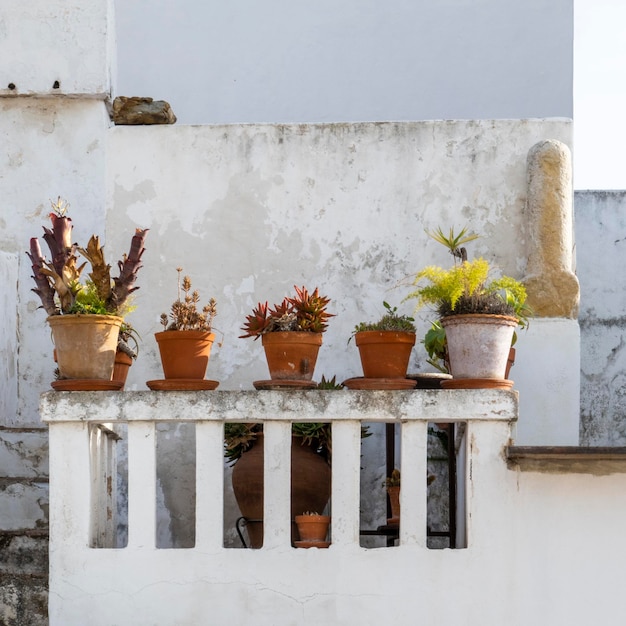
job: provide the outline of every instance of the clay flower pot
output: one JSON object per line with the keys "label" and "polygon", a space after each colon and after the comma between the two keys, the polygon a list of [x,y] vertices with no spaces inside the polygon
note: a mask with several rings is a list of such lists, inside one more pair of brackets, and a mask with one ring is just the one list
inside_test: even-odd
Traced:
{"label": "clay flower pot", "polygon": [[322,333],[318,333],[303,331],[279,331],[262,334],[262,341],[270,374],[271,380],[312,380],[319,350],[322,343]]}
{"label": "clay flower pot", "polygon": [[215,335],[211,332],[194,330],[172,330],[155,333],[155,338],[158,343],[165,379],[204,379],[206,372]]}
{"label": "clay flower pot", "polygon": [[406,378],[411,351],[416,341],[416,332],[398,331],[368,331],[358,331],[355,335],[355,342],[358,348],[365,378]]}
{"label": "clay flower pot", "polygon": [[399,524],[400,518],[400,485],[393,486],[387,487],[387,493],[388,493],[391,510],[391,518],[387,518],[387,523],[392,525],[395,524]]}
{"label": "clay flower pot", "polygon": [[518,324],[518,320],[514,317],[499,315],[477,314],[454,315],[443,318],[440,323],[445,328],[451,373],[454,379],[504,379],[514,331]]}
{"label": "clay flower pot", "polygon": [[114,363],[120,327],[123,321],[121,317],[109,315],[83,314],[50,315],[47,319],[52,331],[57,364],[61,379],[86,379],[111,381],[114,367]]}
{"label": "clay flower pot", "polygon": [[297,526],[300,539],[300,542],[325,543],[331,518],[327,516],[316,514],[303,514],[295,516],[295,522]]}
{"label": "clay flower pot", "polygon": [[119,350],[116,351],[112,379],[114,381],[122,382],[122,390],[123,390],[126,382],[130,367],[134,360],[127,354]]}
{"label": "clay flower pot", "polygon": [[[301,437],[292,437],[291,454],[291,473],[292,477],[291,494],[291,518],[305,510],[323,510],[328,502],[331,488],[331,470],[325,459],[317,453],[311,446],[303,445]],[[232,474],[232,486],[241,513],[246,519],[246,527],[252,548],[260,548],[263,543],[263,509],[264,487],[263,473],[264,461],[264,442],[263,435],[259,433],[253,446],[238,459],[234,466]],[[292,541],[297,539],[294,526],[292,522]]]}

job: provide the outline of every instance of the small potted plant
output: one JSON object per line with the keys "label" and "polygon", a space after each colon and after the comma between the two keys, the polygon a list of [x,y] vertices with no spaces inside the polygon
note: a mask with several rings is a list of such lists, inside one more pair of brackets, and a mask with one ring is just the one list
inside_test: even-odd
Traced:
{"label": "small potted plant", "polygon": [[330,516],[321,515],[314,511],[306,511],[299,515],[295,515],[295,522],[297,527],[300,540],[295,542],[296,547],[305,548],[315,547],[326,548],[330,544],[326,541],[331,520]]}
{"label": "small potted plant", "polygon": [[[264,455],[263,425],[256,423],[225,423],[225,457],[230,464],[234,464],[232,475],[233,491],[242,515],[247,521],[246,525],[251,547],[260,548],[263,543],[263,506],[264,484],[263,477]],[[292,484],[291,491],[291,515],[292,521],[298,512],[308,508],[323,510],[329,500],[331,484],[330,455],[331,423],[308,423],[294,423],[292,428],[291,467]],[[292,540],[296,540],[295,526],[292,526]]]}
{"label": "small potted plant", "polygon": [[392,307],[386,302],[382,302],[386,312],[377,322],[361,323],[356,326],[353,333],[359,352],[365,379],[373,378],[390,379],[398,378],[403,380],[406,376],[411,352],[416,340],[416,333],[414,319],[410,316],[398,314],[397,307]]}
{"label": "small potted plant", "polygon": [[310,293],[304,286],[300,288],[295,286],[295,296],[285,297],[282,302],[270,307],[267,302],[258,304],[246,318],[240,338],[261,338],[272,380],[288,380],[300,382],[312,381],[318,353],[322,342],[322,334],[326,331],[329,318],[334,316],[326,311],[330,299],[319,294],[318,287]]}
{"label": "small potted plant", "polygon": [[158,345],[165,378],[179,381],[204,380],[215,336],[212,330],[213,321],[217,313],[217,301],[213,298],[199,311],[200,295],[195,289],[193,292],[190,276],[182,276],[182,267],[176,270],[178,274],[178,296],[172,305],[169,314],[162,313],[160,319],[164,330],[154,334]]}
{"label": "small potted plant", "polygon": [[385,479],[383,486],[386,488],[389,499],[391,510],[391,518],[387,518],[387,523],[391,525],[395,524],[399,524],[400,518],[400,501],[399,499],[401,480],[400,472],[396,467],[392,472],[390,476]]}
{"label": "small potted plant", "polygon": [[[31,238],[29,256],[36,286],[33,290],[39,297],[52,331],[59,376],[52,387],[67,389],[72,385],[65,381],[77,379],[82,381],[76,389],[106,389],[111,381],[120,328],[124,321],[123,316],[129,312],[129,297],[138,288],[135,283],[144,250],[144,240],[148,230],[136,230],[128,253],[118,262],[119,276],[112,278],[98,236],[92,235],[85,249],[72,242],[72,219],[66,215],[70,205],[59,197],[52,205],[53,211],[49,215],[53,227],[44,229],[44,239],[49,248],[51,260],[47,260],[42,252],[37,238]],[[80,282],[86,263],[78,264],[78,254],[82,255],[91,266],[89,278]]]}
{"label": "small potted plant", "polygon": [[490,264],[482,257],[469,262],[462,244],[475,239],[477,235],[469,233],[465,227],[457,236],[452,228],[447,236],[441,229],[429,235],[449,249],[455,258],[454,266],[448,270],[435,266],[428,266],[417,274],[414,281],[416,288],[406,297],[417,299],[417,308],[428,305],[434,308],[440,316],[440,323],[445,333],[445,344],[451,374],[454,379],[475,380],[478,387],[483,382],[503,380],[516,327],[526,328],[531,313],[526,305],[526,291],[522,283],[510,277],[490,278]]}
{"label": "small potted plant", "polygon": [[[262,423],[225,423],[224,434],[224,455],[228,463],[234,465],[232,475],[233,490],[242,515],[247,521],[246,526],[252,548],[260,548],[263,542],[263,484],[264,448]],[[305,422],[292,424],[291,467],[291,520],[302,510],[324,510],[330,497],[331,479],[330,465],[332,448],[331,437],[332,428],[330,423]],[[323,375],[321,382],[317,385],[318,389],[337,391],[344,387],[334,377],[327,379]],[[361,437],[365,438],[371,435],[367,426],[362,426]],[[294,522],[292,526],[292,540],[297,538]]]}
{"label": "small potted plant", "polygon": [[128,322],[123,321],[120,328],[112,378],[113,381],[117,381],[122,383],[122,389],[124,389],[129,371],[130,367],[137,358],[139,349],[138,345],[139,337],[136,330]]}

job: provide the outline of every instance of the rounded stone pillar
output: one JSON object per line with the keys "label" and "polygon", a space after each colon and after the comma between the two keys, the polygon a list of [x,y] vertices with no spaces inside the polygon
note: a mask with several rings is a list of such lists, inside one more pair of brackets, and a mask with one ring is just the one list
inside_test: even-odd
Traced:
{"label": "rounded stone pillar", "polygon": [[579,301],[579,283],[574,273],[573,208],[571,153],[566,145],[556,140],[545,140],[534,145],[528,153],[527,168],[527,215],[529,223],[529,241],[527,274],[524,280],[528,293],[528,303],[537,317],[563,317],[573,319],[577,317]]}

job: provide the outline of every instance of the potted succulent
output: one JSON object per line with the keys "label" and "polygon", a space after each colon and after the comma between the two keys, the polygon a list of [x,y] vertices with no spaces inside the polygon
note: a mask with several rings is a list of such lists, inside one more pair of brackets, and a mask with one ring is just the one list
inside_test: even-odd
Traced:
{"label": "potted succulent", "polygon": [[361,323],[356,326],[353,332],[358,349],[365,378],[379,378],[386,379],[399,378],[403,380],[406,376],[411,352],[416,340],[416,335],[414,319],[406,315],[399,315],[396,307],[391,307],[387,302],[383,302],[386,312],[377,322],[369,323]]}
{"label": "potted succulent", "polygon": [[[138,288],[135,283],[144,250],[144,240],[148,230],[137,230],[132,238],[129,253],[118,262],[119,276],[112,278],[98,236],[92,235],[85,249],[72,242],[72,219],[66,215],[70,205],[59,197],[52,205],[53,212],[49,214],[53,228],[44,227],[44,238],[50,251],[51,261],[47,260],[42,252],[37,238],[31,238],[29,255],[36,287],[33,291],[41,298],[42,307],[48,315],[47,322],[51,327],[60,379],[55,382],[67,387],[63,380],[79,379],[83,382],[80,388],[111,388],[104,384],[111,381],[120,328],[125,314],[129,312],[128,297]],[[82,274],[87,263],[78,264],[78,254],[82,255],[91,266],[89,278],[81,282]]]}
{"label": "potted succulent", "polygon": [[[260,548],[263,543],[263,503],[264,485],[263,476],[264,454],[262,424],[238,423],[226,423],[225,428],[225,456],[228,462],[234,465],[232,475],[233,490],[242,515],[246,520],[246,527],[252,548]],[[330,457],[331,423],[294,423],[292,428],[291,467],[292,482],[291,491],[291,515],[292,521],[298,513],[307,509],[324,510],[330,496],[331,474],[329,462]],[[297,539],[295,527],[292,522],[292,542]]]}
{"label": "potted succulent", "polygon": [[284,298],[282,302],[271,307],[266,303],[258,303],[251,315],[246,316],[246,320],[241,330],[245,332],[240,338],[252,337],[256,340],[261,337],[270,373],[271,380],[311,381],[313,376],[318,353],[322,342],[322,334],[326,331],[329,318],[334,316],[326,311],[330,299],[319,294],[318,287],[311,293],[304,287],[299,288],[295,286],[295,296]]}
{"label": "potted succulent", "polygon": [[296,547],[303,548],[317,547],[322,548],[326,548],[330,545],[326,540],[331,519],[330,516],[321,515],[314,511],[306,511],[299,515],[295,515],[295,522],[297,527],[300,540],[295,542]]}
{"label": "potted succulent", "polygon": [[182,267],[177,269],[178,277],[178,296],[172,305],[169,314],[162,313],[160,317],[164,330],[154,334],[158,345],[165,378],[180,381],[204,380],[215,336],[212,330],[213,321],[217,313],[216,299],[212,298],[201,310],[198,309],[200,298],[197,290],[193,291],[190,276],[182,276]]}
{"label": "potted succulent", "polygon": [[[401,477],[400,470],[395,467],[390,476],[386,478],[382,485],[385,487],[389,498],[391,513],[391,518],[387,518],[387,524],[391,525],[395,525],[399,524],[400,518],[400,497]],[[427,473],[427,486],[429,486],[436,478],[434,474]]]}
{"label": "potted succulent", "polygon": [[[445,333],[445,349],[452,378],[477,381],[476,386],[504,379],[511,346],[513,342],[516,327],[526,328],[531,313],[526,304],[526,290],[522,283],[510,277],[490,278],[490,265],[483,257],[468,262],[465,249],[462,244],[475,239],[477,235],[468,233],[466,227],[456,236],[452,228],[448,236],[440,229],[430,236],[450,249],[455,259],[454,266],[448,270],[435,266],[428,266],[417,274],[414,281],[416,288],[406,298],[417,298],[417,308],[428,305],[434,308],[440,316],[440,323]],[[431,335],[431,345],[437,348],[437,356],[441,357],[441,334],[438,328]]]}
{"label": "potted succulent", "polygon": [[[332,456],[331,423],[302,422],[292,424],[291,467],[291,499],[292,541],[297,539],[294,517],[304,510],[324,510],[330,497],[331,475],[330,465]],[[262,423],[226,423],[224,431],[224,455],[228,463],[233,466],[232,479],[233,490],[242,515],[245,519],[251,547],[260,548],[263,542],[263,497],[264,487],[263,476],[264,454]],[[337,383],[335,375],[328,380],[323,376],[317,388],[324,390],[341,390],[343,386]],[[361,438],[370,437],[368,426],[361,428]]]}
{"label": "potted succulent", "polygon": [[121,389],[124,389],[129,371],[131,366],[138,355],[138,343],[139,337],[136,331],[127,321],[123,321],[120,327],[117,349],[116,350],[112,380],[123,383]]}
{"label": "potted succulent", "polygon": [[395,524],[399,524],[400,516],[400,503],[399,499],[401,480],[400,472],[397,468],[392,471],[391,476],[387,477],[382,485],[386,488],[388,494],[391,511],[391,518],[387,518],[387,523],[391,525]]}

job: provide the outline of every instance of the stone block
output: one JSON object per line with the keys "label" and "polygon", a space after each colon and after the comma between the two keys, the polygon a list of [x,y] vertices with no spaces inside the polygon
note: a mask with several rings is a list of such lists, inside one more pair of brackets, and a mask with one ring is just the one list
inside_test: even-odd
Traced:
{"label": "stone block", "polygon": [[176,118],[168,102],[162,101],[155,101],[149,97],[122,97],[115,98],[112,109],[112,114],[113,120],[116,125],[139,125],[172,124],[176,123]]}

